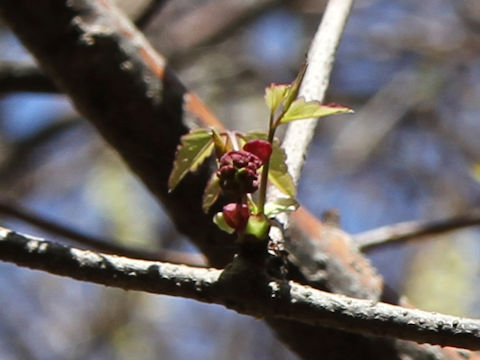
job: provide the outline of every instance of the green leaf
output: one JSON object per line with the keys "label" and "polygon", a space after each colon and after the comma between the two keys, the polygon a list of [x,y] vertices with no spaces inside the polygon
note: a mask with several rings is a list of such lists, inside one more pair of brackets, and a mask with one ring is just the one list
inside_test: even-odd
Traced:
{"label": "green leaf", "polygon": [[272,202],[269,202],[265,204],[264,212],[266,216],[270,218],[284,212],[291,212],[297,209],[299,205],[297,201],[293,198],[279,198]]}
{"label": "green leaf", "polygon": [[297,96],[307,68],[308,64],[304,63],[297,76],[294,80],[290,85],[288,91],[285,96],[284,109],[288,109],[296,98]]}
{"label": "green leaf", "polygon": [[210,208],[216,201],[221,193],[220,180],[215,172],[214,172],[208,182],[204,191],[202,199],[202,208],[204,213],[208,213]]}
{"label": "green leaf", "polygon": [[222,212],[218,212],[213,218],[213,222],[223,231],[228,232],[226,233],[233,234],[235,231],[235,229],[234,229],[228,225],[226,221]]}
{"label": "green leaf", "polygon": [[249,141],[258,139],[263,140],[267,140],[268,135],[267,134],[265,131],[257,130],[253,130],[255,131],[251,131],[244,135],[247,142]]}
{"label": "green leaf", "polygon": [[274,114],[284,99],[291,85],[285,84],[276,84],[272,83],[270,86],[265,89],[265,99],[266,103],[272,114]]}
{"label": "green leaf", "polygon": [[211,131],[212,138],[214,145],[216,155],[218,159],[220,159],[222,155],[229,151],[228,150],[226,145],[226,141],[223,139],[221,135],[216,129],[212,128]]}
{"label": "green leaf", "polygon": [[293,121],[302,119],[315,118],[322,117],[334,114],[345,113],[351,113],[353,112],[350,108],[335,104],[322,105],[319,101],[312,101],[306,102],[304,98],[300,97],[293,102],[286,112],[282,118],[280,122],[285,123]]}
{"label": "green leaf", "polygon": [[305,63],[300,70],[299,73],[292,83],[288,84],[277,84],[273,83],[265,89],[265,99],[266,103],[270,110],[272,115],[281,107],[283,111],[289,108],[289,107],[297,96],[302,81],[308,64]]}
{"label": "green leaf", "polygon": [[207,129],[196,129],[181,137],[181,144],[178,146],[173,168],[168,182],[169,191],[173,191],[178,184],[189,171],[192,172],[197,170],[198,168],[211,153],[214,148],[211,131]]}
{"label": "green leaf", "polygon": [[292,178],[288,171],[286,163],[286,155],[283,149],[279,147],[278,143],[273,143],[273,149],[272,154],[270,158],[270,165],[268,179],[280,190],[291,197],[295,197],[296,193],[296,188]]}

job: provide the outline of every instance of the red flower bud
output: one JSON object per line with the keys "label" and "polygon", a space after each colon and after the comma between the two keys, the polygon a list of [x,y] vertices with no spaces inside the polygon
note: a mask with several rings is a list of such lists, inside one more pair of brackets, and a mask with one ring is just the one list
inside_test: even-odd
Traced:
{"label": "red flower bud", "polygon": [[243,231],[245,228],[249,218],[250,214],[249,208],[246,204],[230,203],[223,207],[223,212],[224,218],[227,224],[231,227],[237,231]]}
{"label": "red flower bud", "polygon": [[243,148],[244,150],[253,154],[257,156],[262,162],[262,164],[266,162],[269,158],[271,156],[272,150],[272,145],[268,141],[257,139],[249,141],[245,144]]}
{"label": "red flower bud", "polygon": [[250,167],[254,170],[256,170],[262,165],[262,161],[259,157],[252,153],[247,151],[230,151],[222,156],[220,160],[220,167],[227,165],[232,165],[236,168]]}
{"label": "red flower bud", "polygon": [[220,185],[225,194],[234,198],[239,199],[247,193],[254,193],[258,188],[258,177],[257,170],[262,164],[262,160],[252,153],[245,151],[230,151],[222,156],[220,160],[220,166],[217,172],[217,174],[220,180]]}

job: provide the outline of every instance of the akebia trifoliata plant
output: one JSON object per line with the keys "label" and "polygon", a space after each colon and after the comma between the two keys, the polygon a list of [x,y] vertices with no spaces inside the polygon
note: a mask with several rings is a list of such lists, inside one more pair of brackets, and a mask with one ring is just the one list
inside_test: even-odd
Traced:
{"label": "akebia trifoliata plant", "polygon": [[[195,129],[181,137],[168,185],[171,192],[188,172],[196,171],[205,160],[214,153],[216,157],[217,169],[212,175],[206,186],[202,203],[203,210],[206,214],[222,193],[229,202],[224,205],[222,211],[214,215],[213,221],[221,229],[229,233],[236,233],[240,241],[266,240],[270,227],[270,219],[282,212],[294,211],[298,205],[295,199],[296,192],[295,185],[286,166],[286,155],[274,133],[280,125],[293,121],[326,116],[340,113],[353,112],[349,108],[335,104],[323,105],[316,101],[307,101],[301,97],[296,97],[307,66],[304,66],[295,80],[290,84],[271,84],[265,91],[265,100],[270,111],[268,130],[243,133],[236,131],[219,131],[215,129]],[[285,196],[270,203],[266,203],[266,193],[268,181],[277,187]]]}

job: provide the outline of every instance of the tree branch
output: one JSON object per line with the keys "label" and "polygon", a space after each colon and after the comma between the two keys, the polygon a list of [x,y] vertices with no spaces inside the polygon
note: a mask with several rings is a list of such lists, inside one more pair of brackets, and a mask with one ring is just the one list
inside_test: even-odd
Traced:
{"label": "tree branch", "polygon": [[429,236],[442,233],[460,229],[466,227],[480,225],[480,209],[472,209],[466,214],[436,221],[416,221],[404,222],[386,226],[364,232],[353,236],[354,240],[358,243],[359,247],[362,251],[368,251],[375,248],[389,244],[396,243],[422,237]]}
{"label": "tree branch", "polygon": [[[348,234],[320,222],[303,208],[292,214],[291,219],[283,213],[278,219],[290,235],[285,238],[288,250],[292,252],[299,267],[303,269],[305,273],[321,278],[327,268],[328,290],[354,296],[372,299],[378,299],[382,290],[382,281],[363,256],[359,256]],[[298,96],[303,96],[307,101],[313,100],[322,101],[329,83],[329,79],[336,51],[352,6],[353,0],[329,0],[322,21],[313,40],[308,53],[308,66]],[[287,155],[287,163],[289,171],[297,183],[318,119],[309,119],[290,123],[282,145]],[[273,229],[271,236],[274,240],[281,242],[284,235]],[[279,197],[283,196],[273,187],[270,192],[270,197]],[[312,259],[311,253],[318,254],[317,260]],[[342,249],[349,249],[345,253]]]}
{"label": "tree branch", "polygon": [[[299,92],[299,96],[303,96],[307,101],[316,100],[322,102],[329,83],[330,75],[336,52],[353,4],[353,0],[330,0],[325,11],[321,24],[313,40],[308,53],[308,66]],[[282,145],[288,155],[287,164],[290,172],[296,183],[298,182],[308,149],[312,139],[318,119],[309,119],[290,123],[288,127]]]}
{"label": "tree branch", "polygon": [[146,40],[116,8],[107,1],[82,0],[74,1],[47,0],[32,7],[28,0],[14,1],[7,0],[0,3],[0,14],[37,58],[43,67],[70,97],[78,109],[99,131],[108,142],[118,151],[125,161],[169,210],[178,228],[195,242],[215,266],[221,266],[229,262],[233,255],[232,239],[217,229],[210,217],[202,212],[201,207],[192,207],[192,199],[201,199],[204,181],[210,176],[208,170],[204,167],[196,177],[191,176],[172,193],[168,193],[167,183],[179,137],[188,131],[188,124],[201,117],[204,124],[222,126],[195,95],[189,92],[166,66],[165,59],[155,52]]}
{"label": "tree branch", "polygon": [[137,27],[141,29],[146,27],[146,26],[150,24],[153,19],[159,12],[161,10],[168,0],[150,0],[149,3],[142,12],[135,20],[134,22]]}
{"label": "tree branch", "polygon": [[[61,93],[57,85],[36,66],[30,63],[18,63],[7,61],[0,61],[0,93],[15,92],[28,92],[51,93]],[[149,4],[143,10],[134,21],[135,25],[142,28],[148,25],[154,16],[158,15],[159,11],[168,0],[151,0]]]}
{"label": "tree branch", "polygon": [[58,87],[33,64],[29,63],[15,63],[7,61],[0,61],[0,93],[17,92],[24,92],[59,93]]}
{"label": "tree branch", "polygon": [[20,265],[84,281],[131,290],[145,291],[151,293],[183,297],[209,303],[219,304],[241,313],[257,317],[269,317],[295,320],[317,326],[327,326],[370,335],[392,337],[447,346],[455,346],[476,350],[480,350],[480,321],[404,308],[387,304],[351,298],[321,291],[292,282],[280,281],[269,276],[240,257],[224,270],[197,268],[181,265],[132,259],[72,248],[0,228],[0,259]]}
{"label": "tree branch", "polygon": [[[162,29],[153,37],[152,41],[160,46],[164,54],[175,63],[188,61],[194,51],[200,47],[208,46],[226,39],[239,28],[254,20],[270,9],[282,3],[288,3],[290,0],[260,0],[248,1],[226,0],[210,0],[195,7],[193,10],[178,18],[169,18],[161,19],[167,22],[162,24]],[[165,17],[171,15],[167,13]]]}

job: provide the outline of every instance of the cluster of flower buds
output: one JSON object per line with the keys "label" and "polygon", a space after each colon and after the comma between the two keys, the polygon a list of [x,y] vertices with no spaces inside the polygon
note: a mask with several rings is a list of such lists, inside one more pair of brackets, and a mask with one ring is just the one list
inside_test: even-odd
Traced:
{"label": "cluster of flower buds", "polygon": [[259,168],[268,160],[272,152],[272,146],[268,141],[256,139],[246,143],[242,150],[232,151],[226,153],[219,159],[219,168],[217,171],[217,175],[220,181],[220,185],[224,194],[234,199],[237,202],[227,204],[223,209],[223,213],[225,220],[229,226],[238,231],[243,231],[248,221],[250,213],[247,205],[241,202],[245,195],[255,192],[259,187],[258,172]]}
{"label": "cluster of flower buds", "polygon": [[246,194],[255,192],[258,188],[258,169],[267,161],[271,154],[272,148],[269,142],[262,140],[253,140],[244,145],[243,150],[226,152],[220,159],[217,174],[220,180],[220,186],[225,194],[237,200],[242,198]]}
{"label": "cluster of flower buds", "polygon": [[262,164],[261,160],[254,154],[246,151],[231,151],[221,156],[219,167],[217,174],[220,180],[220,185],[225,194],[237,199],[248,193],[254,193],[258,188],[258,170]]}

